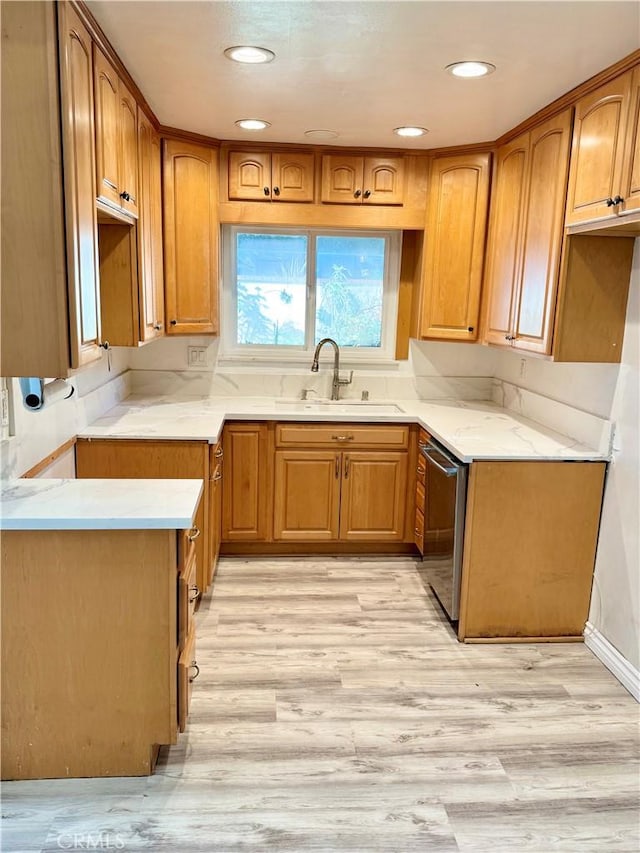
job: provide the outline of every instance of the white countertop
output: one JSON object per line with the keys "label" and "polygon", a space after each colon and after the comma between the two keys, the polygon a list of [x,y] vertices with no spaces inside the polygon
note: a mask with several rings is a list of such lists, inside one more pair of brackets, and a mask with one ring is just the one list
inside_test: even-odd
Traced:
{"label": "white countertop", "polygon": [[0,530],[23,530],[138,529],[185,529],[191,527],[203,487],[203,481],[196,479],[157,479],[149,480],[110,479],[17,479],[3,484],[0,494]]}
{"label": "white countertop", "polygon": [[[82,431],[79,437],[145,439],[204,440],[213,443],[218,440],[225,420],[336,421],[368,423],[418,423],[462,461],[487,460],[601,460],[608,458],[601,452],[487,401],[454,401],[384,400],[372,401],[369,405],[347,400],[322,405],[269,398],[227,397],[195,397],[176,399],[169,397],[130,396]],[[400,409],[396,412],[386,411],[393,404]]]}

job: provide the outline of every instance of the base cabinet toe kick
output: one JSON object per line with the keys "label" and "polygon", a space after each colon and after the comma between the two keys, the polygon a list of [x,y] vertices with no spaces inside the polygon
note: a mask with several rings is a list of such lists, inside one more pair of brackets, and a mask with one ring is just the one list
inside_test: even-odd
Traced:
{"label": "base cabinet toe kick", "polygon": [[196,530],[3,530],[1,543],[2,621],[2,780],[74,777],[138,776],[153,773],[160,746],[174,744],[186,724],[192,684],[198,673],[193,616],[197,588]]}

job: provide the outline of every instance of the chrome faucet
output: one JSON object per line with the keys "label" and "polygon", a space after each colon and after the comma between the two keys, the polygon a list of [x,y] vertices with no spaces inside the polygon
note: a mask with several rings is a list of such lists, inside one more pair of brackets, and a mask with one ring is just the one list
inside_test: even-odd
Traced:
{"label": "chrome faucet", "polygon": [[339,389],[341,385],[347,385],[351,383],[353,378],[353,371],[350,372],[350,376],[348,380],[340,380],[340,374],[339,361],[340,355],[339,348],[335,340],[329,338],[325,338],[319,341],[315,349],[311,370],[313,372],[319,372],[319,353],[324,344],[328,343],[332,345],[334,349],[334,363],[331,400],[339,400]]}

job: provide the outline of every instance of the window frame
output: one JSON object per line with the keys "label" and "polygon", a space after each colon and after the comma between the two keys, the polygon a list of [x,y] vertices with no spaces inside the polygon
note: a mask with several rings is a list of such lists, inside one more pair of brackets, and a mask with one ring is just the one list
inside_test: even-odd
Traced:
{"label": "window frame", "polygon": [[[341,360],[342,364],[376,365],[396,363],[395,355],[402,242],[402,231],[396,230],[349,229],[316,227],[287,227],[260,225],[240,225],[224,224],[221,229],[222,254],[221,295],[221,323],[219,363],[248,362],[308,364],[315,350],[316,270],[316,241],[318,237],[361,237],[384,238],[386,243],[383,279],[381,347],[341,347]],[[237,294],[236,261],[237,237],[241,233],[303,236],[307,238],[307,264],[305,326],[305,344],[300,346],[276,344],[241,344],[237,342]]]}

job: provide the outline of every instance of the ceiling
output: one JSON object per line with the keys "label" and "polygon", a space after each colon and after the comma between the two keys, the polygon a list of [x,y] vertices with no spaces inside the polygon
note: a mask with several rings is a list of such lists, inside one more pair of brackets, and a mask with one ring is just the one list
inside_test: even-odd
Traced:
{"label": "ceiling", "polygon": [[[557,97],[640,46],[640,3],[611,0],[485,2],[481,0],[394,0],[359,2],[348,0],[218,0],[214,2],[89,0],[89,6],[161,123],[218,138],[306,143],[305,129],[330,129],[340,133],[331,145],[430,148],[493,140]],[[277,57],[270,65],[244,66],[224,58],[224,48],[241,43],[269,47]],[[454,79],[442,69],[448,64],[461,59],[490,60],[498,69],[487,78],[471,80]],[[425,126],[430,134],[417,140],[399,139],[392,128],[406,124]],[[265,132],[241,131],[233,123],[240,118],[262,118],[272,123]]]}

